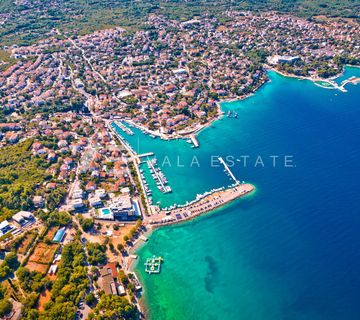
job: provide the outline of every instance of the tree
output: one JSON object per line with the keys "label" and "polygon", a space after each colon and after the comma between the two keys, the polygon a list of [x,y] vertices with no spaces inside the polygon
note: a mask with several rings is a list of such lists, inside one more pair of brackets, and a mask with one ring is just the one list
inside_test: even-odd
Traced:
{"label": "tree", "polygon": [[87,246],[88,254],[88,260],[89,264],[94,265],[105,264],[107,260],[106,251],[106,246],[98,243],[87,243],[86,248]]}
{"label": "tree", "polygon": [[79,241],[75,241],[64,246],[62,253],[62,258],[59,267],[56,279],[52,287],[51,294],[51,300],[45,306],[44,312],[40,312],[39,320],[71,320],[75,318],[76,306],[80,298],[88,288],[89,282],[87,275],[87,269],[85,266],[85,254],[82,245]]}
{"label": "tree", "polygon": [[110,239],[107,235],[104,239],[104,245],[107,245],[109,243]]}
{"label": "tree", "polygon": [[135,285],[131,282],[127,285],[127,289],[128,289],[132,292],[136,291],[135,290]]}
{"label": "tree", "polygon": [[91,292],[85,296],[85,300],[86,304],[88,304],[90,306],[94,305],[96,302],[97,301],[93,293]]}
{"label": "tree", "polygon": [[94,220],[90,218],[85,218],[83,217],[79,214],[77,217],[82,228],[85,232],[86,232],[92,229],[94,225]]}
{"label": "tree", "polygon": [[40,292],[44,289],[47,284],[48,286],[48,281],[40,272],[36,271],[31,271],[28,269],[24,267],[20,267],[16,273],[17,276],[19,280],[21,287],[27,292]]}
{"label": "tree", "polygon": [[13,270],[15,270],[19,265],[19,261],[17,260],[17,256],[15,252],[11,252],[5,256],[4,262]]}
{"label": "tree", "polygon": [[8,276],[17,269],[19,265],[19,261],[17,260],[17,256],[15,252],[10,252],[10,253],[6,255],[4,260],[2,264],[0,266],[0,279],[2,279]]}
{"label": "tree", "polygon": [[2,318],[9,314],[10,313],[12,309],[12,305],[10,301],[6,299],[2,300],[0,300],[0,317]]}
{"label": "tree", "polygon": [[138,311],[135,305],[130,304],[126,298],[114,295],[108,295],[102,294],[100,301],[95,308],[93,314],[88,318],[92,319],[107,320],[116,319],[133,320],[137,319],[138,315]]}
{"label": "tree", "polygon": [[118,273],[118,279],[126,288],[129,283],[129,280],[127,276],[123,270],[121,268]]}
{"label": "tree", "polygon": [[24,300],[23,303],[23,312],[26,319],[38,319],[38,314],[37,310],[34,310],[36,307],[39,297],[39,293],[31,292],[33,293],[28,294]]}
{"label": "tree", "polygon": [[65,226],[69,224],[72,220],[71,216],[69,213],[65,212],[60,212],[54,211],[49,213],[42,211],[39,214],[39,218],[45,222],[48,226]]}
{"label": "tree", "polygon": [[135,224],[136,228],[140,228],[142,224],[142,220],[140,219],[139,218],[136,222],[136,226]]}
{"label": "tree", "polygon": [[136,227],[135,227],[131,228],[131,230],[129,232],[131,238],[133,238],[135,235],[137,231]]}
{"label": "tree", "polygon": [[75,312],[76,308],[72,302],[59,302],[55,303],[51,303],[48,305],[45,313],[40,315],[39,319],[42,320],[71,320],[75,319],[76,312],[75,314]]}

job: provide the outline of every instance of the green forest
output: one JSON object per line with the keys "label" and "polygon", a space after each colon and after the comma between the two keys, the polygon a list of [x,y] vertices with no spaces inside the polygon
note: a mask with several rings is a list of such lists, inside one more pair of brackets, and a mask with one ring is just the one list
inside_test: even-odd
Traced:
{"label": "green forest", "polygon": [[20,209],[28,210],[32,208],[32,197],[35,193],[38,186],[42,184],[47,177],[46,174],[47,162],[40,158],[33,157],[31,154],[31,148],[33,140],[29,139],[15,145],[4,147],[0,155],[0,220],[4,220]]}

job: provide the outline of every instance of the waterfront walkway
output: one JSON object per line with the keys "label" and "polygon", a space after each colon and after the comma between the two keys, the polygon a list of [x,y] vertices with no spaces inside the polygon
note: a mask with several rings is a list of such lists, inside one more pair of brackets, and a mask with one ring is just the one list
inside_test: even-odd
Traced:
{"label": "waterfront walkway", "polygon": [[149,216],[144,217],[144,224],[146,224],[155,227],[164,225],[177,223],[182,221],[189,220],[197,216],[213,210],[226,204],[253,191],[255,189],[253,185],[249,184],[241,184],[222,190],[216,191],[204,197],[185,206],[174,208],[170,210],[165,210],[163,209]]}

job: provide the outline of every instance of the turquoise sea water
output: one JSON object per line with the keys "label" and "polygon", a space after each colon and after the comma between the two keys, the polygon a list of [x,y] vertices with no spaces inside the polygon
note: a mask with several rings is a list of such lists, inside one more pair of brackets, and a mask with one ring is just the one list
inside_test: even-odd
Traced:
{"label": "turquoise sea water", "polygon": [[[256,192],[208,215],[184,224],[158,229],[151,236],[147,244],[139,250],[139,260],[136,270],[144,286],[144,300],[147,305],[150,319],[246,319],[327,319],[360,319],[360,238],[359,234],[360,220],[359,212],[360,188],[360,86],[347,85],[348,93],[320,88],[310,82],[283,77],[270,72],[271,82],[262,87],[255,95],[242,101],[221,104],[224,111],[232,110],[238,112],[238,120],[224,117],[199,134],[200,149],[193,149],[184,141],[165,142],[142,135],[139,131],[127,140],[140,152],[153,151],[159,160],[168,156],[174,166],[162,168],[175,192],[168,195],[154,194],[154,201],[160,200],[163,206],[192,200],[196,194],[231,182],[220,167],[211,167],[211,155],[231,156],[243,160],[242,156],[249,156],[246,168],[243,162],[236,161],[232,170],[238,178],[256,184]],[[144,261],[153,254],[162,256],[165,261],[160,275],[147,275],[144,271]],[[348,68],[345,76],[360,75],[360,69]],[[293,167],[284,167],[284,156],[293,160]],[[188,167],[195,155],[201,166]],[[272,165],[271,155],[278,155],[276,166]],[[254,164],[260,154],[264,165]],[[177,156],[182,167],[176,166]]]}

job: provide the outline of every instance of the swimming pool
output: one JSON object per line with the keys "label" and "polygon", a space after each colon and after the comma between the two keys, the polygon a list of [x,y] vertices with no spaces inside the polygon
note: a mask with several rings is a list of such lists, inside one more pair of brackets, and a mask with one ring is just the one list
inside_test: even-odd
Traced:
{"label": "swimming pool", "polygon": [[101,211],[103,215],[107,215],[111,214],[111,212],[109,208],[105,208],[101,209]]}
{"label": "swimming pool", "polygon": [[54,242],[61,242],[63,239],[65,232],[66,228],[65,230],[65,227],[61,228],[60,228],[56,233],[53,239]]}
{"label": "swimming pool", "polygon": [[100,219],[110,220],[114,220],[114,215],[111,209],[109,208],[103,208],[99,210],[99,214],[98,217]]}

